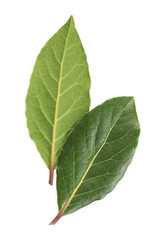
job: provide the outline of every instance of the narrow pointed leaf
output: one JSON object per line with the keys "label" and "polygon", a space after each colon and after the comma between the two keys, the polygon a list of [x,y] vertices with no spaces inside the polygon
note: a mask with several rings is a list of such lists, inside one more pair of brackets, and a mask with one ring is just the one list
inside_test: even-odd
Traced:
{"label": "narrow pointed leaf", "polygon": [[90,99],[89,94],[90,84],[90,80],[86,56],[79,37],[75,27],[73,17],[71,17],[65,25],[45,44],[37,58],[31,78],[26,101],[26,109],[27,123],[30,135],[36,144],[37,148],[48,168],[56,168],[60,151],[70,132],[77,121],[81,119],[84,114],[89,111]]}
{"label": "narrow pointed leaf", "polygon": [[91,203],[96,200],[102,199],[106,194],[112,191],[118,182],[123,176],[134,155],[137,144],[140,131],[140,127],[138,121],[133,97],[119,97],[108,100],[85,115],[83,119],[77,124],[67,140],[60,155],[59,164],[57,171],[57,184],[59,215],[50,223],[53,224],[63,215],[71,213]]}

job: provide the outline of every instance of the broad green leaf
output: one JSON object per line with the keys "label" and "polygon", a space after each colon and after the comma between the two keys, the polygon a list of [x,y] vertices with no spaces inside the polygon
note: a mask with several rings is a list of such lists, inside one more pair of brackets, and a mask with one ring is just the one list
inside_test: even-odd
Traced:
{"label": "broad green leaf", "polygon": [[73,212],[91,203],[96,200],[102,199],[106,194],[112,191],[118,182],[123,176],[134,155],[137,144],[140,131],[140,127],[138,121],[133,97],[119,97],[108,100],[85,115],[83,119],[77,124],[67,140],[60,155],[59,161],[59,165],[57,169],[57,184],[59,215],[50,223],[55,224],[58,219],[62,216]]}
{"label": "broad green leaf", "polygon": [[80,120],[89,109],[90,101],[89,93],[90,85],[90,80],[88,66],[85,53],[81,42],[75,27],[73,17],[70,17],[66,24],[48,41],[42,49],[37,58],[30,81],[30,84],[26,100],[26,109],[27,123],[30,136],[34,141],[41,156],[52,173],[54,167],[56,168],[60,151],[69,134],[78,120]]}

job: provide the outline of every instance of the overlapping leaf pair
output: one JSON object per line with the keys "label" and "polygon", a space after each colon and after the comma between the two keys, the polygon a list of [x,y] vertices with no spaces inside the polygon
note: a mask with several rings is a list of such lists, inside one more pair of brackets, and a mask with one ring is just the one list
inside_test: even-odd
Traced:
{"label": "overlapping leaf pair", "polygon": [[70,17],[66,24],[45,44],[37,58],[31,78],[26,100],[26,108],[27,124],[30,136],[34,141],[40,154],[50,171],[49,183],[52,185],[53,181],[53,172],[56,167],[57,175],[57,189],[59,213],[50,224],[55,224],[61,216],[74,212],[80,208],[89,204],[94,201],[102,198],[108,193],[112,191],[118,182],[123,176],[133,157],[138,141],[140,130],[133,97],[119,97],[108,100],[89,112],[90,100],[89,92],[90,88],[90,78],[86,56],[79,37],[75,27],[73,17]]}

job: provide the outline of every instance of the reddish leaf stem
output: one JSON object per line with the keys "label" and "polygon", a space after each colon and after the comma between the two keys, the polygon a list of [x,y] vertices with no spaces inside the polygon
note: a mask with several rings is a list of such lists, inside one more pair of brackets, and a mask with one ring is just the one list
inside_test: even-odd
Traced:
{"label": "reddish leaf stem", "polygon": [[57,223],[57,222],[63,215],[63,211],[60,211],[57,215],[51,222],[49,225],[53,225]]}
{"label": "reddish leaf stem", "polygon": [[54,171],[54,167],[52,166],[50,167],[49,178],[49,183],[52,187],[53,183]]}

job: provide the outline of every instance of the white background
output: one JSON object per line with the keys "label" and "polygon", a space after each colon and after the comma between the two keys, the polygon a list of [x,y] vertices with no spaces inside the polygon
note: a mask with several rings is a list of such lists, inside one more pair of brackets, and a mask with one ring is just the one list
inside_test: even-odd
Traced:
{"label": "white background", "polygon": [[[11,0],[0,1],[0,139],[1,143],[0,152],[0,239],[5,240],[15,239],[20,240],[36,239],[40,240],[63,239],[75,239],[142,240],[160,240],[160,109],[160,0],[149,0],[100,0],[96,1],[78,0],[44,0],[29,0],[25,1]],[[37,55],[44,44],[67,20],[73,14],[76,26],[80,36],[88,58],[92,83],[91,94],[92,108],[109,98],[123,95],[134,96],[141,127],[141,134],[139,144],[134,158],[125,176],[112,193],[106,196],[103,200],[95,202],[88,206],[70,215],[64,217],[54,226],[47,226],[57,213],[56,190],[47,184],[49,172],[29,136],[26,125],[25,110],[25,99],[30,77]]]}

